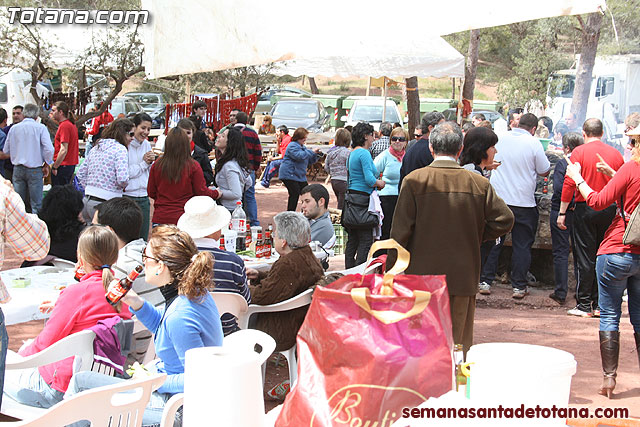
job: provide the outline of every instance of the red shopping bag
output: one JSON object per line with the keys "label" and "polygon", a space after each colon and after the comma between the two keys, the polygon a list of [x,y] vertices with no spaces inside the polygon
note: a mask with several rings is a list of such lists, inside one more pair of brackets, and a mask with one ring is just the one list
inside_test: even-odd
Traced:
{"label": "red shopping bag", "polygon": [[393,268],[384,275],[347,275],[326,287],[316,287],[311,305],[297,337],[298,365],[298,381],[287,397],[275,425],[279,427],[390,426],[393,421],[401,417],[403,408],[415,407],[430,397],[440,396],[453,388],[454,380],[452,355],[453,345],[448,293],[444,276],[399,275],[409,264],[409,253],[392,239],[373,244],[369,256],[379,249],[398,249],[398,259]]}

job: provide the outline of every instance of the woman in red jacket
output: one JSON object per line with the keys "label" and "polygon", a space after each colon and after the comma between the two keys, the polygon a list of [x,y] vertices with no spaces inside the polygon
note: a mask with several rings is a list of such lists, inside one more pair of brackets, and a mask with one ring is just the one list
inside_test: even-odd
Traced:
{"label": "woman in red jacket", "polygon": [[[41,333],[34,340],[19,351],[20,356],[28,356],[41,351],[63,338],[94,326],[100,321],[119,316],[124,319],[131,319],[131,314],[127,306],[123,304],[113,307],[105,300],[105,294],[109,284],[114,278],[111,267],[118,259],[118,240],[114,232],[106,227],[98,226],[90,226],[83,231],[78,240],[78,264],[86,273],[79,283],[72,284],[62,291],[56,302],[50,317]],[[61,361],[37,368],[13,371],[7,371],[4,392],[20,403],[37,407],[48,408],[62,400],[72,375],[73,358],[68,358]]]}
{"label": "woman in red jacket", "polygon": [[207,188],[202,170],[199,164],[190,157],[190,141],[186,133],[179,128],[174,128],[169,133],[165,141],[164,153],[151,167],[147,190],[150,198],[154,199],[154,213],[152,219],[153,225],[164,224],[171,224],[175,225],[180,217],[184,212],[184,206],[187,201],[194,196],[208,196],[216,200],[220,195],[218,191]]}
{"label": "woman in red jacket", "polygon": [[616,215],[606,232],[603,240],[598,249],[596,263],[599,303],[601,309],[599,331],[600,349],[604,378],[599,393],[610,398],[615,387],[620,346],[620,338],[619,325],[622,312],[621,308],[624,289],[628,290],[628,307],[630,321],[634,329],[636,351],[640,353],[640,246],[622,242],[629,219],[640,203],[640,127],[626,134],[631,136],[632,158],[620,167],[616,173],[604,161],[598,162],[598,170],[613,177],[600,192],[593,191],[581,176],[579,163],[568,163],[566,175],[575,181],[578,190],[585,199],[588,206],[595,210],[603,210],[615,202],[618,208]]}

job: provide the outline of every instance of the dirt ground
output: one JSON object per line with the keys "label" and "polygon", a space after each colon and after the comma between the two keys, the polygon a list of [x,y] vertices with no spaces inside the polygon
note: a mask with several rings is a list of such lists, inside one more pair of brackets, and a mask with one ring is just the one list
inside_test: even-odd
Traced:
{"label": "dirt ground", "polygon": [[[617,386],[611,400],[596,394],[602,379],[598,340],[598,318],[585,319],[566,315],[573,294],[567,300],[567,305],[562,307],[547,297],[552,284],[539,284],[531,289],[531,294],[521,301],[516,301],[511,298],[510,286],[506,284],[495,285],[490,296],[478,295],[475,325],[474,343],[511,342],[541,345],[564,350],[572,354],[577,362],[577,371],[572,381],[570,400],[570,405],[581,407],[628,407],[631,417],[640,417],[640,372],[632,331],[629,321],[626,302],[623,306],[623,317],[621,321],[621,344]],[[260,222],[263,226],[272,223],[272,216],[286,208],[287,190],[275,180],[269,189],[257,189]],[[11,349],[17,350],[24,339],[35,336],[43,326],[42,320],[8,327]],[[282,357],[280,366],[275,366],[276,355],[268,363],[266,390],[288,377],[286,363]],[[5,247],[5,259],[4,269],[15,268],[20,264],[9,247]],[[344,256],[336,256],[330,260],[330,271],[344,268]],[[328,185],[332,200],[329,206],[336,207],[336,201],[332,191]],[[267,400],[265,408],[270,409],[279,403]]]}

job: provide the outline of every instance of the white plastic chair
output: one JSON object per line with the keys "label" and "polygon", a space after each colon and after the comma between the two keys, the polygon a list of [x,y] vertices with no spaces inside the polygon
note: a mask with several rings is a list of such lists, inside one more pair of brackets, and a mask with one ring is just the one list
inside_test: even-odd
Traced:
{"label": "white plastic chair", "polygon": [[64,400],[50,408],[42,415],[32,420],[12,423],[8,425],[35,427],[46,427],[67,425],[82,420],[90,421],[92,427],[106,427],[110,426],[131,427],[140,427],[142,423],[142,415],[153,391],[160,387],[166,379],[166,374],[161,374],[142,379],[124,381],[120,383],[84,391]]}
{"label": "white plastic chair", "polygon": [[325,272],[325,275],[333,273],[342,273],[343,275],[356,274],[369,274],[377,268],[381,266],[381,263],[377,262],[371,265],[367,266],[367,262],[361,264],[345,270],[337,271],[329,271]]}
{"label": "white plastic chair", "polygon": [[[14,353],[9,353],[6,361],[5,368],[7,371],[12,370],[35,368],[62,360],[75,355],[72,372],[88,371],[92,369],[94,357],[93,344],[95,337],[95,332],[88,330],[84,330],[71,335],[64,338],[38,353],[25,357],[20,356]],[[21,419],[31,419],[45,412],[45,409],[22,404],[14,400],[9,395],[4,394],[2,402],[2,408],[0,412],[6,415]]]}
{"label": "white plastic chair", "polygon": [[[156,358],[155,346],[153,337],[153,333],[149,340],[148,346],[147,348],[142,363],[146,365],[148,364]],[[139,332],[147,329],[141,321],[136,317],[134,317],[133,320],[134,321],[133,334],[135,334]]]}
{"label": "white plastic chair", "polygon": [[71,261],[59,258],[55,258],[51,260],[51,262],[55,267],[62,268],[67,268],[71,269],[75,268],[75,264]]}
{"label": "white plastic chair", "polygon": [[161,421],[160,427],[173,427],[176,411],[183,405],[184,399],[184,393],[179,393],[172,396],[165,404]]}
{"label": "white plastic chair", "polygon": [[[251,304],[243,317],[239,318],[238,323],[241,329],[248,329],[249,318],[252,314],[272,312],[283,312],[310,305],[312,298],[313,289],[311,288],[287,300],[278,303],[267,305],[257,305]],[[279,352],[286,358],[289,368],[289,378],[292,388],[297,379],[297,363],[295,355],[296,353],[296,345],[287,350]]]}
{"label": "white plastic chair", "polygon": [[240,294],[232,292],[214,291],[210,292],[221,317],[225,313],[233,314],[238,319],[246,313],[248,308],[249,307],[245,298]]}

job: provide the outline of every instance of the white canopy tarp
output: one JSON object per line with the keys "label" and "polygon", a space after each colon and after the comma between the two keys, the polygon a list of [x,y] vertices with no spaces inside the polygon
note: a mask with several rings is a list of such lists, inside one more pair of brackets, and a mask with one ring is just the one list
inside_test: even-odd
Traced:
{"label": "white canopy tarp", "polygon": [[[438,36],[470,29],[488,27],[553,16],[588,13],[606,7],[605,0],[539,0],[534,7],[520,7],[511,0],[495,0],[482,4],[474,0],[440,1],[408,0],[399,3],[377,0],[352,0],[340,3],[314,3],[295,0],[273,0],[266,2],[251,0],[191,0],[187,3],[170,0],[142,0],[142,9],[151,11],[151,23],[143,27],[146,59],[145,63],[147,76],[153,78],[181,74],[220,70],[289,60],[278,73],[298,75],[433,76],[463,76],[462,56]],[[408,16],[412,16],[413,25],[406,25]]]}

